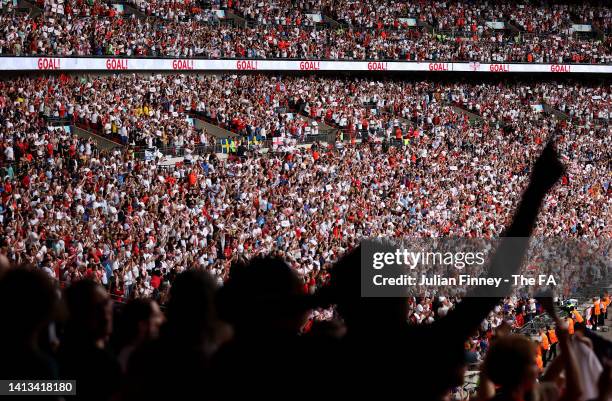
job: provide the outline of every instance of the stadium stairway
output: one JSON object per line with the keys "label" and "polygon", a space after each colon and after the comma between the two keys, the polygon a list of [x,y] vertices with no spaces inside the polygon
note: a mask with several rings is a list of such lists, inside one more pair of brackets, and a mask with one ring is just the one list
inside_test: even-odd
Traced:
{"label": "stadium stairway", "polygon": [[569,14],[571,21],[572,24],[583,24],[590,25],[592,29],[590,33],[594,39],[604,40],[605,33],[598,25],[590,21],[580,22],[582,18],[573,11],[570,11]]}
{"label": "stadium stairway", "polygon": [[[578,309],[584,317],[586,309],[592,305],[592,297],[599,296],[603,293],[603,290],[607,289],[609,293],[612,293],[612,274],[602,279],[596,284],[580,287],[570,298],[578,300]],[[547,325],[553,326],[553,320],[545,313],[535,317],[534,319],[519,329],[518,332],[523,334],[532,336],[537,334],[540,330],[545,329]],[[610,320],[606,321],[605,327],[601,330],[596,332],[611,341],[612,339],[612,331],[608,329],[612,324],[612,313],[609,313]],[[555,306],[557,314],[563,318],[569,314],[562,310],[559,306]]]}
{"label": "stadium stairway", "polygon": [[325,14],[322,14],[323,19],[323,23],[333,29],[336,29],[344,26],[344,25],[332,18]]}
{"label": "stadium stairway", "polygon": [[596,296],[600,296],[606,288],[608,292],[612,292],[612,281],[611,277],[606,279],[602,280],[599,284],[582,287],[577,291],[575,298],[579,300],[581,304],[586,304],[590,305],[592,302],[592,298]]}
{"label": "stadium stairway", "polygon": [[218,138],[238,137],[240,136],[236,133],[228,130],[211,123],[200,118],[195,114],[193,118],[194,120],[194,124],[197,129],[204,129],[210,134]]}
{"label": "stadium stairway", "polygon": [[513,36],[516,36],[520,34],[520,29],[516,26],[515,25],[510,23],[509,20],[504,20],[505,27],[510,31],[511,31]]}
{"label": "stadium stairway", "polygon": [[112,138],[104,135],[100,132],[96,132],[87,128],[83,125],[75,122],[68,118],[64,118],[48,116],[43,116],[48,126],[69,126],[74,133],[83,138],[93,138],[100,147],[105,150],[123,146],[118,136]]}
{"label": "stadium stairway", "polygon": [[114,148],[121,147],[122,145],[90,131],[84,129],[77,126],[72,126],[73,131],[78,137],[85,138],[93,138],[101,150],[109,150]]}
{"label": "stadium stairway", "polygon": [[424,21],[417,21],[417,26],[422,27],[429,33],[433,33],[435,29],[434,28],[433,26],[428,23]]}
{"label": "stadium stairway", "polygon": [[470,123],[474,123],[475,122],[480,123],[484,121],[483,117],[459,106],[453,104],[448,102],[444,102],[444,104],[449,106],[451,107],[457,112],[468,116]]}
{"label": "stadium stairway", "polygon": [[238,15],[227,9],[225,11],[225,16],[227,20],[231,20],[233,22],[234,26],[241,27],[245,27],[247,24],[247,20],[244,18]]}
{"label": "stadium stairway", "polygon": [[516,32],[517,35],[523,33],[522,29],[517,26],[516,25],[512,23],[508,20],[506,23],[506,24],[509,28],[515,32]]}
{"label": "stadium stairway", "polygon": [[341,128],[335,127],[327,124],[323,119],[317,120],[313,119],[304,112],[293,109],[292,112],[299,115],[303,118],[308,121],[309,124],[312,124],[313,121],[316,121],[318,126],[320,136],[321,135],[329,135],[333,134]]}
{"label": "stadium stairway", "polygon": [[549,114],[555,118],[559,120],[564,120],[566,121],[570,119],[569,115],[559,110],[554,108],[546,103],[542,103],[545,112]]}

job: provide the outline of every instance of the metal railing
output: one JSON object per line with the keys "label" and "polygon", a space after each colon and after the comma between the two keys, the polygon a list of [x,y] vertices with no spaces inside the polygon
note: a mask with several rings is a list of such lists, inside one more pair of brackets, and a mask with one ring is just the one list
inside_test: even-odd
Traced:
{"label": "metal railing", "polygon": [[159,152],[168,157],[183,157],[187,154],[198,155],[213,153],[222,153],[222,147],[219,143],[214,145],[197,145],[193,147],[177,146],[169,146],[155,147],[151,148],[140,146],[131,147],[135,158],[140,159],[145,159],[148,152],[152,153]]}
{"label": "metal railing", "polygon": [[[201,155],[213,153],[221,153],[232,154],[235,152],[230,152],[227,145],[216,143],[213,145],[198,145],[189,147],[185,146],[169,146],[155,147],[133,146],[128,148],[133,152],[135,158],[143,160],[147,157],[147,153],[153,154],[158,152],[168,157],[183,157],[188,154],[194,155]],[[318,142],[335,143],[338,139],[335,134],[320,134],[318,135],[308,135],[301,138],[289,138],[295,141],[295,145],[310,145]],[[246,148],[249,150],[258,149],[272,149],[276,145],[273,138],[259,140],[256,144],[247,144]],[[241,138],[232,138],[238,141],[248,139],[241,136]],[[231,138],[218,138],[222,140],[225,139],[233,139]]]}

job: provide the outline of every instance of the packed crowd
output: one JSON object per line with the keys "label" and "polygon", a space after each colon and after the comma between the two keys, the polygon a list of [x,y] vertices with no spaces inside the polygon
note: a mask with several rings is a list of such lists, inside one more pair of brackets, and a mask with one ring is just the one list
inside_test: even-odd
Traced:
{"label": "packed crowd", "polygon": [[385,28],[401,29],[415,26],[420,23],[426,23],[439,30],[463,30],[467,32],[476,32],[478,27],[483,27],[486,21],[493,21],[504,20],[505,7],[486,3],[481,4],[462,2],[410,2],[341,0],[339,1],[327,1],[326,8],[335,18],[350,25],[380,29]]}
{"label": "packed crowd", "polygon": [[321,3],[320,7],[339,21],[355,26],[381,29],[386,28],[399,29],[412,27],[424,22],[438,30],[451,31],[476,32],[480,29],[488,29],[487,22],[509,22],[524,32],[555,33],[571,35],[573,24],[593,24],[595,28],[608,32],[610,27],[610,8],[588,4],[574,5],[537,3],[528,1],[516,2],[491,1],[485,2],[443,1],[435,2],[413,1],[402,2],[370,0],[366,1],[344,0],[328,0]]}
{"label": "packed crowd", "polygon": [[266,24],[293,25],[312,24],[304,16],[307,11],[314,12],[322,11],[338,21],[356,27],[382,29],[405,29],[425,22],[437,30],[473,33],[483,29],[489,29],[486,22],[510,22],[524,32],[557,33],[571,36],[573,23],[580,24],[592,24],[608,33],[610,26],[610,8],[589,4],[575,5],[553,4],[538,4],[530,1],[516,2],[491,1],[487,2],[443,1],[432,2],[416,1],[390,1],[368,0],[364,1],[346,0],[318,0],[295,3],[284,1],[278,1],[264,5],[251,1],[234,1],[228,7],[251,20]]}
{"label": "packed crowd", "polygon": [[[1,83],[0,114],[2,121],[2,238],[12,261],[36,263],[63,282],[86,274],[106,283],[119,274],[126,296],[133,291],[151,293],[161,284],[153,276],[192,265],[206,266],[221,282],[227,273],[227,264],[236,255],[256,256],[278,250],[306,277],[313,277],[364,236],[497,236],[524,186],[530,161],[553,135],[568,169],[560,186],[544,205],[537,234],[582,238],[609,237],[610,185],[607,167],[611,138],[607,119],[597,125],[589,118],[561,124],[532,108],[546,96],[556,96],[559,85],[442,84],[324,78],[240,76],[122,75],[96,78],[60,77],[23,78]],[[191,147],[213,141],[189,121],[189,111],[196,111],[243,135],[280,136],[289,144],[308,135],[300,121],[315,120],[337,126],[351,137],[371,135],[402,146],[389,148],[384,143],[334,147],[316,146],[308,150],[289,145],[276,149],[285,152],[223,162],[208,154],[198,161],[166,168],[118,150],[100,153],[90,140],[81,140],[66,133],[48,132],[42,116],[55,117],[117,136],[129,145]],[[609,89],[584,86],[578,96],[564,98],[570,109],[609,108]],[[453,102],[480,114],[482,122],[475,126],[452,107]],[[599,93],[605,100],[593,100],[587,93]]]}
{"label": "packed crowd", "polygon": [[[484,2],[440,1],[430,3],[421,1],[404,1],[400,2],[371,0],[364,1],[346,0],[303,0],[296,3],[282,0],[266,3],[258,3],[253,0],[238,0],[203,2],[192,0],[157,0],[151,1],[131,0],[127,2],[148,16],[177,21],[199,21],[212,19],[215,10],[230,10],[251,21],[267,25],[315,26],[311,15],[324,13],[341,22],[355,27],[379,29],[396,29],[414,27],[421,23],[428,24],[437,30],[473,33],[483,29],[489,29],[487,22],[509,22],[526,33],[555,33],[569,35],[573,33],[572,24],[590,24],[606,33],[610,31],[611,10],[607,7],[587,3],[581,4],[550,4],[527,1],[509,3],[500,1]],[[89,16],[116,15],[116,10],[105,1],[95,0],[36,0],[37,5],[43,10],[70,16]]]}
{"label": "packed crowd", "polygon": [[593,7],[588,4],[573,6],[570,10],[572,14],[578,18],[574,23],[585,24],[593,24],[596,29],[600,29],[606,33],[612,33],[612,10],[606,7]]}
{"label": "packed crowd", "polygon": [[[612,41],[609,37],[599,38],[578,37],[557,30],[540,36],[540,29],[530,35],[521,35],[507,31],[495,31],[481,24],[469,29],[468,35],[456,36],[443,32],[431,33],[424,29],[396,30],[380,27],[376,28],[346,27],[316,29],[302,25],[257,24],[249,27],[237,27],[219,24],[215,13],[189,8],[191,4],[181,3],[188,9],[174,9],[173,2],[160,2],[177,13],[165,13],[166,8],[145,9],[146,14],[162,16],[142,19],[122,16],[100,2],[88,7],[86,2],[78,1],[73,7],[87,9],[86,17],[79,10],[64,14],[46,13],[34,18],[26,14],[0,13],[0,54],[31,55],[94,55],[228,58],[299,58],[363,60],[412,60],[501,62],[592,63],[610,63],[612,59]],[[186,14],[196,12],[196,18],[184,18]],[[144,2],[142,7],[152,7],[157,3]]]}
{"label": "packed crowd", "polygon": [[[610,393],[610,368],[601,357],[611,348],[589,339],[589,327],[602,325],[610,305],[609,294],[595,299],[584,318],[574,311],[562,321],[548,302],[516,292],[498,300],[444,296],[442,288],[403,300],[361,298],[357,289],[360,239],[370,237],[456,237],[541,236],[561,238],[572,254],[539,256],[519,268],[520,253],[511,255],[517,273],[522,268],[553,272],[563,279],[557,292],[567,298],[578,288],[609,275],[611,195],[610,172],[612,85],[570,82],[453,83],[304,76],[123,74],[97,77],[63,75],[19,77],[0,81],[0,321],[0,378],[77,378],[81,400],[189,399],[236,399],[245,388],[259,398],[286,399],[288,395],[268,382],[270,376],[301,389],[304,377],[325,368],[352,374],[351,379],[321,380],[317,391],[343,397],[357,392],[353,382],[376,383],[378,397],[391,396],[378,383],[417,380],[425,399],[448,399],[451,389],[461,385],[464,364],[481,366],[479,399],[501,401],[509,393],[533,400],[533,393],[564,394],[565,399],[606,401]],[[212,4],[238,10],[261,25],[242,29],[205,24],[216,19],[196,2],[132,1],[149,19],[125,19],[100,2],[81,0],[43,2],[48,14],[38,18],[2,13],[1,53],[154,55],[228,57],[296,57],[610,62],[610,45],[567,36],[566,8],[534,9],[504,5],[473,11],[471,3],[394,3],[372,10],[370,1],[302,2],[293,14],[281,13],[290,2],[280,1],[261,8],[251,0]],[[237,133],[250,150],[224,159],[213,153],[190,156],[195,147],[214,143],[215,138],[194,125],[194,115]],[[528,37],[509,47],[503,34],[472,26],[509,13],[526,32],[536,23],[552,35]],[[478,34],[461,40],[413,30],[402,32],[397,20],[410,14],[443,30],[455,25]],[[332,9],[337,18],[369,29],[311,30],[305,12]],[[187,158],[170,165],[135,155],[133,147],[186,149]],[[546,310],[556,325],[538,333],[535,341],[509,334]],[[103,151],[95,141],[49,125],[51,121],[84,128],[128,146]],[[316,133],[322,123],[342,133],[337,142],[295,146]],[[584,7],[571,12],[605,27],[606,9]],[[412,358],[420,363],[398,371],[362,372],[365,366],[394,367]],[[282,139],[267,150],[251,144],[251,137]],[[164,372],[165,386],[151,386],[151,377],[159,377],[160,367],[173,366]],[[546,145],[553,138],[565,170]],[[567,121],[552,118],[548,106],[568,116]],[[576,253],[586,267],[576,274]],[[535,382],[547,363],[556,366]],[[54,308],[64,303],[66,320]],[[564,386],[556,385],[563,370]]]}
{"label": "packed crowd", "polygon": [[88,0],[37,0],[36,2],[41,9],[50,14],[50,18],[62,18],[61,16],[81,18],[86,17],[108,17],[112,18],[121,14],[110,4],[104,1]]}
{"label": "packed crowd", "polygon": [[[2,102],[5,106],[12,99],[22,115],[40,115],[80,126],[121,143],[144,147],[180,147],[210,144],[210,137],[203,132],[198,132],[186,113],[186,109],[192,109],[196,100],[193,89],[189,89],[189,85],[193,85],[194,81],[186,77],[178,78],[170,82],[153,75],[148,79],[127,75],[103,78],[70,77],[63,75],[55,79],[35,79],[23,78],[10,83],[3,84]],[[20,123],[30,124],[31,122],[22,120]],[[4,112],[12,112],[8,109],[3,108]],[[55,93],[52,98],[48,93]]]}
{"label": "packed crowd", "polygon": [[138,0],[131,0],[127,3],[130,3],[147,16],[152,17],[160,18],[164,20],[177,21],[185,21],[212,22],[218,20],[213,9],[204,9],[200,6],[198,1],[186,0],[156,0],[152,1]]}
{"label": "packed crowd", "polygon": [[[351,396],[373,390],[385,399],[398,392],[380,386],[380,380],[414,380],[424,387],[406,391],[429,400],[470,399],[462,390],[467,367],[481,370],[478,376],[478,400],[512,401],[546,395],[548,400],[574,400],[605,401],[612,393],[612,365],[605,358],[612,350],[612,345],[591,332],[580,312],[572,308],[566,318],[559,317],[552,298],[482,297],[460,299],[447,297],[373,298],[361,297],[359,290],[361,251],[357,245],[329,264],[313,290],[295,266],[275,256],[233,260],[222,286],[216,285],[208,272],[184,261],[182,267],[172,270],[173,281],[165,288],[164,311],[155,300],[139,297],[117,307],[94,273],[71,281],[62,288],[34,263],[12,264],[0,253],[0,316],[4,329],[0,333],[0,375],[11,379],[76,379],[76,399],[92,400],[203,399],[239,399],[247,388],[250,395],[272,399],[286,399],[289,390],[299,400],[313,397],[299,392],[303,377],[321,367],[347,374],[319,384],[318,391],[323,397]],[[565,172],[553,146],[547,146],[530,169],[530,178],[516,211],[506,228],[506,236],[530,237],[545,198]],[[505,277],[518,273],[526,248],[513,249],[511,239],[503,239],[492,258],[493,269],[502,258]],[[510,332],[545,312],[549,323],[532,338]],[[611,298],[606,290],[592,300],[597,322],[606,322]],[[164,386],[151,386],[151,378],[162,366],[174,367],[164,372]],[[137,205],[138,211],[124,221],[133,228],[144,222],[135,217],[147,214]],[[135,251],[121,263],[127,265],[140,254]],[[287,386],[269,386],[270,376]],[[411,357],[420,362],[396,368]],[[108,285],[116,288],[120,279],[114,276]],[[170,242],[161,245],[172,253],[175,248]],[[362,364],[378,367],[364,372]],[[30,223],[39,218],[34,212]],[[181,237],[191,240],[186,231]],[[511,284],[502,290],[508,294]],[[356,380],[365,384],[354,386]]]}
{"label": "packed crowd", "polygon": [[[602,86],[598,87],[586,87],[577,83],[570,85],[559,84],[555,85],[546,85],[543,90],[546,94],[542,97],[546,103],[565,113],[570,117],[572,121],[578,125],[604,125],[608,123],[612,117],[612,94],[609,87]],[[572,98],[577,101],[568,101]],[[580,107],[576,106],[580,103]]]}
{"label": "packed crowd", "polygon": [[261,2],[257,0],[237,0],[232,3],[230,8],[238,12],[238,14],[251,21],[255,21],[260,24],[290,25],[301,26],[314,26],[317,22],[313,17],[314,14],[320,15],[321,7],[321,0],[302,0],[298,1],[278,0],[271,2]]}

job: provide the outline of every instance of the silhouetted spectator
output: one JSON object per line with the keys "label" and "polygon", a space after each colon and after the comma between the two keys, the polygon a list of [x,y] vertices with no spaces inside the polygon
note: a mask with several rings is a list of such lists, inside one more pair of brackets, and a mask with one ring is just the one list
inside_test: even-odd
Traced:
{"label": "silhouetted spectator", "polygon": [[121,311],[121,315],[119,321],[118,332],[120,347],[118,358],[123,371],[127,369],[128,361],[134,349],[148,341],[158,338],[159,334],[160,328],[164,320],[164,316],[157,302],[151,299],[139,298],[128,302]]}
{"label": "silhouetted spectator", "polygon": [[[166,311],[167,322],[162,327],[160,338],[135,350],[128,364],[126,386],[122,394],[122,399],[130,400],[173,399],[210,399],[212,381],[207,380],[210,376],[210,359],[218,344],[227,335],[217,321],[214,307],[215,283],[206,272],[199,270],[189,270],[178,275],[172,285]],[[160,366],[164,366],[163,375],[164,383],[173,384],[156,386],[151,380],[160,374]]]}
{"label": "silhouetted spectator", "polygon": [[[369,391],[375,392],[379,398],[393,398],[396,394],[398,383],[404,383],[408,377],[418,384],[422,399],[435,400],[444,398],[452,388],[462,384],[465,367],[464,343],[498,302],[499,298],[484,298],[476,289],[445,317],[429,325],[409,326],[407,322],[408,308],[404,298],[376,298],[360,297],[360,248],[358,247],[340,260],[333,269],[330,285],[320,295],[332,304],[337,304],[338,311],[347,324],[347,334],[339,351],[343,374],[348,379],[339,379],[337,386],[340,390],[338,395],[358,394]],[[513,221],[505,233],[505,237],[524,237],[517,239],[504,239],[498,247],[492,259],[489,273],[491,277],[509,277],[518,271],[542,202],[546,194],[562,175],[563,168],[558,159],[553,145],[549,144],[537,161],[529,185],[515,214]],[[510,284],[500,286],[500,294],[510,290]],[[358,381],[361,386],[353,386]]]}
{"label": "silhouetted spectator", "polygon": [[46,274],[29,266],[22,266],[9,269],[0,280],[0,376],[3,380],[10,379],[58,379],[58,369],[54,360],[40,349],[38,341],[41,336],[45,335],[49,324],[58,305],[59,297],[54,284]]}
{"label": "silhouetted spectator", "polygon": [[119,388],[121,379],[121,371],[117,360],[107,348],[108,339],[112,331],[113,311],[110,296],[101,285],[89,280],[80,280],[71,285],[65,292],[65,296],[69,315],[65,330],[64,337],[59,351],[60,375],[62,379],[77,381],[76,389],[77,393],[75,399],[86,400],[108,400],[115,391]]}
{"label": "silhouetted spectator", "polygon": [[[307,320],[309,311],[314,303],[314,298],[304,292],[303,283],[295,272],[283,260],[273,257],[262,257],[251,260],[248,265],[238,264],[232,266],[229,279],[221,289],[219,299],[220,317],[232,324],[235,331],[234,339],[220,349],[215,357],[214,374],[219,383],[219,399],[236,399],[248,389],[248,395],[258,399],[281,399],[288,396],[285,390],[286,386],[297,390],[302,386],[304,377],[313,373],[309,365],[326,360],[326,355],[312,343],[300,336],[300,332]],[[291,398],[310,398],[312,394],[293,392]]]}

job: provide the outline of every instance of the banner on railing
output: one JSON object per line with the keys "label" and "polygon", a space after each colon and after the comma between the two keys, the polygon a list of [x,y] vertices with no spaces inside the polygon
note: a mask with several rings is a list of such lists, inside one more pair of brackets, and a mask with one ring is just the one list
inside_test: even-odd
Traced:
{"label": "banner on railing", "polygon": [[502,21],[488,21],[484,23],[486,24],[486,26],[492,29],[499,30],[504,30],[505,28],[505,23]]}
{"label": "banner on railing", "polygon": [[572,28],[575,32],[592,32],[592,26],[589,24],[574,24],[573,23]]}
{"label": "banner on railing", "polygon": [[105,58],[55,57],[0,57],[0,69],[6,71],[115,71],[119,72],[124,71],[376,71],[405,72],[416,71],[445,72],[457,71],[462,72],[523,73],[612,73],[612,65],[570,64],[490,63],[468,62],[451,63],[441,62],[363,61],[268,60],[246,60],[174,59],[137,58]]}
{"label": "banner on railing", "polygon": [[413,27],[417,26],[417,20],[414,18],[398,18],[399,21],[403,26],[404,24],[408,26]]}

